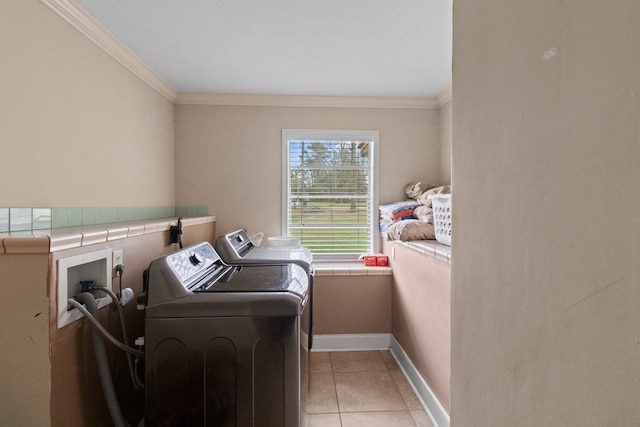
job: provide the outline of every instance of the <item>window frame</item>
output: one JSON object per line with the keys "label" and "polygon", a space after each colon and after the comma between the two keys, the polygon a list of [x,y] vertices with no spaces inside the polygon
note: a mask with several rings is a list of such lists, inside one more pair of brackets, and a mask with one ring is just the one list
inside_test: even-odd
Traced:
{"label": "window frame", "polygon": [[[281,225],[282,234],[286,236],[289,232],[288,215],[289,179],[290,175],[289,170],[290,159],[289,154],[289,141],[294,140],[323,141],[371,141],[369,165],[369,174],[371,185],[369,189],[371,225],[369,232],[372,252],[380,252],[378,203],[379,183],[378,177],[379,167],[379,130],[342,130],[320,129],[282,129],[282,178]],[[357,254],[314,254],[314,259],[318,260],[353,261],[357,259]]]}

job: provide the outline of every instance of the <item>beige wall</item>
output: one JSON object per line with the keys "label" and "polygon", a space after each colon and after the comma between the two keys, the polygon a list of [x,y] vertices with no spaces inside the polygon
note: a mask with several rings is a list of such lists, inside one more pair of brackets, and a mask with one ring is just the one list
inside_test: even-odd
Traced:
{"label": "beige wall", "polygon": [[392,306],[392,333],[446,411],[450,409],[450,387],[451,369],[450,356],[451,338],[450,312],[451,290],[451,265],[402,245],[395,241],[384,241],[384,251],[389,257],[393,269]]}
{"label": "beige wall", "polygon": [[439,127],[440,161],[440,179],[439,184],[451,184],[452,152],[452,135],[453,131],[452,126],[452,102],[451,100],[439,109]]}
{"label": "beige wall", "polygon": [[319,335],[326,334],[372,334],[391,333],[391,291],[392,275],[344,276],[325,276],[316,274],[314,281],[314,298],[313,302],[314,312],[314,333]]}
{"label": "beige wall", "polygon": [[0,254],[0,342],[2,346],[0,353],[0,387],[2,396],[0,400],[0,426],[50,426],[49,402],[51,386],[49,358],[49,302],[47,292],[47,280],[49,260],[49,254]]}
{"label": "beige wall", "polygon": [[11,0],[3,2],[0,18],[0,56],[3,65],[0,69],[0,139],[2,158],[0,171],[0,205],[12,207],[117,206],[157,206],[174,205],[173,104],[148,86],[38,0]]}
{"label": "beige wall", "polygon": [[[208,204],[210,214],[216,215],[218,225],[217,230],[222,233],[238,228],[247,228],[249,232],[263,231],[267,235],[280,235],[282,167],[281,129],[287,128],[334,129],[371,129],[380,131],[380,202],[389,202],[404,199],[403,186],[413,180],[439,180],[438,110],[407,109],[303,108],[176,105],[176,188],[178,204]],[[244,167],[247,172],[239,173],[237,167]]]}
{"label": "beige wall", "polygon": [[559,2],[521,2],[456,0],[454,11],[453,85],[455,89],[454,117],[453,182],[455,186],[452,303],[452,426],[627,426],[640,424],[640,360],[639,356],[640,316],[640,193],[637,186],[640,181],[640,49],[638,25],[640,1],[624,0],[610,3],[593,0],[567,0]]}

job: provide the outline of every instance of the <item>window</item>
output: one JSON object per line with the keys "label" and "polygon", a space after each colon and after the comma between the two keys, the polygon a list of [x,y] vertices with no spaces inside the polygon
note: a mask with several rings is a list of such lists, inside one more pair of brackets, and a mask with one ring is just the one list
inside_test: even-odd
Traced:
{"label": "window", "polygon": [[378,250],[378,215],[374,213],[377,206],[377,171],[378,131],[289,130],[282,130],[283,149],[283,234],[300,237],[302,244],[321,258],[345,258]]}

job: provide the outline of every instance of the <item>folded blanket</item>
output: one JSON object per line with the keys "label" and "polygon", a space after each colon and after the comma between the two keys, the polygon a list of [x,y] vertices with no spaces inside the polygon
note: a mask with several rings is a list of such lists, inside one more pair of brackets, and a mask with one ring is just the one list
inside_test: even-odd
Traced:
{"label": "folded blanket", "polygon": [[414,200],[407,200],[386,204],[380,205],[379,208],[380,214],[391,217],[399,217],[399,214],[406,214],[406,211],[413,210],[420,204]]}
{"label": "folded blanket", "polygon": [[389,217],[380,217],[379,226],[380,231],[384,232],[387,231],[390,226],[397,222],[402,221],[413,219],[417,219],[412,215],[411,216],[403,217],[398,219],[394,219]]}
{"label": "folded blanket", "polygon": [[389,218],[394,220],[398,220],[409,217],[413,217],[414,208],[411,209],[409,209],[394,213],[393,215],[384,212],[380,212],[380,217],[383,218]]}

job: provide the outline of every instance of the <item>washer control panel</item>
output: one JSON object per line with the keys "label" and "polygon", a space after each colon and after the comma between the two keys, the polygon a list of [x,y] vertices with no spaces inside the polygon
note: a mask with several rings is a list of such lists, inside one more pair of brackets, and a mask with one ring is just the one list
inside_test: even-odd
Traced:
{"label": "washer control panel", "polygon": [[217,263],[223,264],[218,255],[209,243],[205,242],[198,245],[190,247],[168,256],[167,261],[172,270],[177,274],[181,282],[186,285],[194,279],[202,275],[208,270],[210,266]]}

